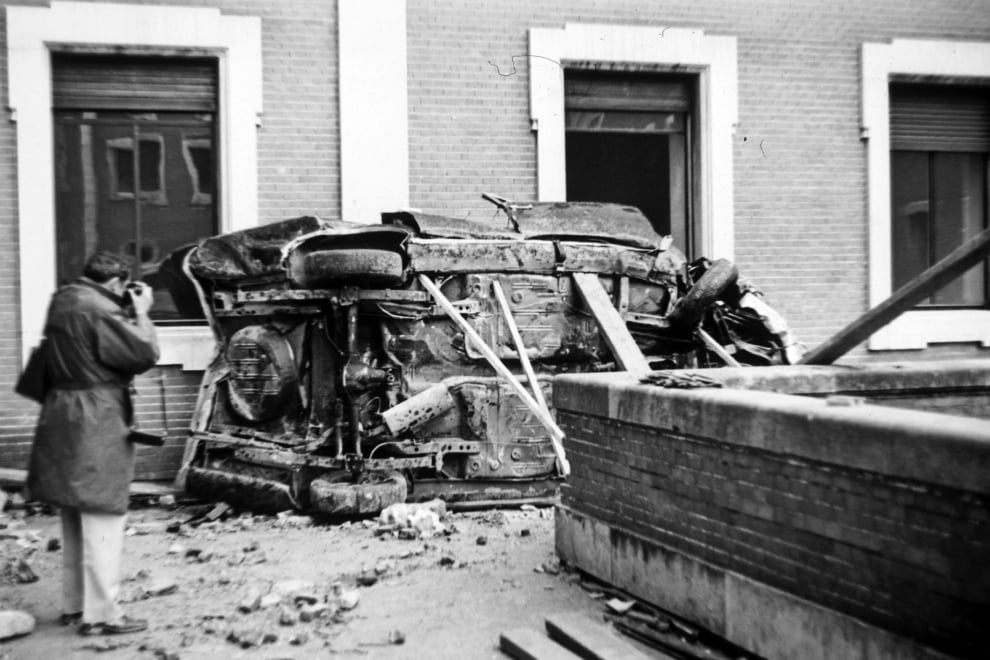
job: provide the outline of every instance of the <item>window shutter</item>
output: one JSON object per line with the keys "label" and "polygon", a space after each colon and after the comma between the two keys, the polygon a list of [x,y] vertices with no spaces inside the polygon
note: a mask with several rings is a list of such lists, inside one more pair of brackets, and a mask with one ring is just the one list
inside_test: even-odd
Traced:
{"label": "window shutter", "polygon": [[109,110],[214,112],[217,108],[217,61],[211,58],[199,58],[146,56],[86,55],[62,53],[52,55],[53,108],[68,110]]}
{"label": "window shutter", "polygon": [[567,68],[565,72],[565,104],[567,110],[603,110],[689,112],[691,105],[691,84],[682,76],[658,74],[588,70]]}
{"label": "window shutter", "polygon": [[990,87],[983,86],[894,83],[890,85],[890,137],[892,150],[904,150],[981,152],[990,150]]}

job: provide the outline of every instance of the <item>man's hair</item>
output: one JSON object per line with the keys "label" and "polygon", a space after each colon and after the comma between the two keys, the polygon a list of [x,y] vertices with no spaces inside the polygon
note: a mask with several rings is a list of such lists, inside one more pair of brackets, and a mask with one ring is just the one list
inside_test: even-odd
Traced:
{"label": "man's hair", "polygon": [[102,284],[115,277],[119,277],[123,280],[129,279],[131,264],[130,259],[110,252],[99,252],[88,258],[83,271],[83,276],[95,282]]}

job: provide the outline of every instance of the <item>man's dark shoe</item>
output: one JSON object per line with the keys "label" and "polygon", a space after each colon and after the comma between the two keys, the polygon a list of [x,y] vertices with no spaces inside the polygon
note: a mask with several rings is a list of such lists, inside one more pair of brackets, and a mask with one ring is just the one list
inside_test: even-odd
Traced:
{"label": "man's dark shoe", "polygon": [[148,628],[148,624],[146,620],[140,619],[136,619],[125,616],[118,620],[111,622],[83,623],[79,629],[79,633],[85,636],[125,634],[143,631]]}
{"label": "man's dark shoe", "polygon": [[81,612],[77,612],[73,613],[65,613],[61,614],[58,620],[60,625],[65,626],[75,625],[81,622],[83,613]]}

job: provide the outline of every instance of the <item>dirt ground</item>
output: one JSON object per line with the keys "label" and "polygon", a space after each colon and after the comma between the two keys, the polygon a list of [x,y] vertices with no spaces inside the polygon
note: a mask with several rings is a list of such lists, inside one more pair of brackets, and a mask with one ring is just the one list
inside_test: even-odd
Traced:
{"label": "dirt ground", "polygon": [[[297,516],[255,516],[245,512],[195,526],[183,524],[176,533],[174,524],[205,512],[205,508],[151,506],[130,512],[123,570],[122,600],[128,614],[151,621],[147,632],[113,637],[80,637],[74,628],[60,626],[60,526],[57,514],[13,512],[0,519],[0,540],[4,569],[0,584],[0,608],[27,611],[38,620],[34,633],[0,643],[0,660],[100,657],[109,660],[140,658],[182,659],[219,658],[309,659],[343,657],[368,658],[505,658],[498,649],[499,633],[525,625],[541,631],[545,615],[574,610],[602,620],[603,605],[578,584],[578,576],[560,570],[553,549],[553,508],[508,509],[446,514],[448,533],[429,538],[407,539],[383,531],[375,520],[328,523]],[[14,571],[17,557],[25,556],[39,581],[21,584]],[[309,600],[330,601],[329,609],[306,621],[296,621]]]}

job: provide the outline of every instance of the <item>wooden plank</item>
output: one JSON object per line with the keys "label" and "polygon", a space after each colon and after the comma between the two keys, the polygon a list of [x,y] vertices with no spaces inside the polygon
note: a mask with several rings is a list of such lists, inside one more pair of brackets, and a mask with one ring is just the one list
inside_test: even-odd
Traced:
{"label": "wooden plank", "polygon": [[538,380],[529,360],[525,345],[514,319],[510,305],[498,280],[493,280],[492,285],[496,298],[502,310],[505,322],[513,339],[520,362],[529,383],[534,398],[548,417],[550,412]]}
{"label": "wooden plank", "polygon": [[805,355],[797,364],[825,365],[830,364],[893,320],[903,312],[913,307],[931,294],[954,280],[982,260],[990,249],[990,229],[986,229],[906,284],[884,301],[848,325],[838,333]]}
{"label": "wooden plank", "polygon": [[642,652],[608,626],[581,613],[574,612],[556,614],[546,618],[546,628],[551,638],[586,660],[650,660],[649,656]]}
{"label": "wooden plank", "polygon": [[579,660],[580,656],[555,643],[543,634],[528,628],[521,628],[500,634],[500,648],[502,652],[517,660]]}
{"label": "wooden plank", "polygon": [[645,357],[629,331],[623,319],[612,303],[611,299],[595,273],[573,273],[572,277],[582,296],[595,318],[614,357],[623,370],[638,374],[649,372],[650,368]]}
{"label": "wooden plank", "polygon": [[561,475],[567,477],[570,473],[570,466],[565,454],[562,442],[564,434],[551,416],[543,410],[516,377],[504,364],[478,333],[457,310],[432,280],[420,273],[419,280],[422,286],[431,294],[438,304],[464,334],[466,339],[473,342],[496,372],[504,378],[523,402],[543,424],[549,433],[552,446],[557,457],[558,467]]}

